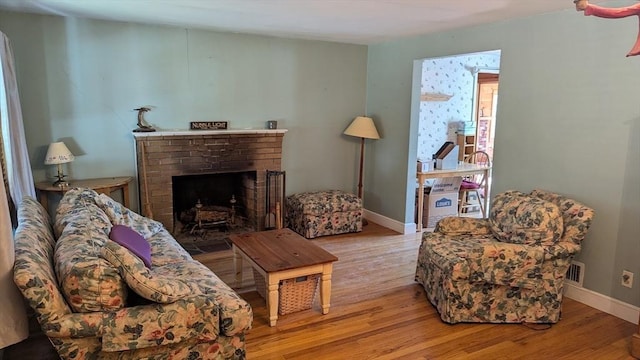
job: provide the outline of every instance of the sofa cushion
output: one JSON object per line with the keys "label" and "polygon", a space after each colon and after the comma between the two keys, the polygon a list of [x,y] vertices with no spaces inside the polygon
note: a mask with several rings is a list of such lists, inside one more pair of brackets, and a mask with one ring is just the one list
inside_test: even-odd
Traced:
{"label": "sofa cushion", "polygon": [[138,214],[123,206],[123,205],[104,194],[99,194],[94,199],[95,203],[107,216],[111,224],[116,225],[124,225],[129,227],[136,231],[143,237],[147,239],[159,232],[164,228],[163,224],[157,221],[145,217]]}
{"label": "sofa cushion", "polygon": [[518,191],[508,191],[495,196],[489,219],[491,229],[497,239],[508,243],[549,246],[558,242],[562,235],[563,229],[563,219],[559,208],[554,204],[539,198],[530,196]]}
{"label": "sofa cushion", "polygon": [[56,230],[59,234],[55,247],[54,264],[57,277],[60,288],[72,309],[76,312],[110,311],[119,309],[125,306],[128,291],[126,284],[114,267],[100,257],[100,250],[109,239],[108,235],[112,226],[106,215],[95,204],[93,200],[97,195],[95,191],[87,189],[71,189],[63,196],[57,209],[56,222]]}
{"label": "sofa cushion", "polygon": [[[216,357],[216,351],[204,354],[193,352],[178,354],[171,350],[170,345],[179,343],[186,344],[197,339],[198,342],[210,342],[217,339],[219,332],[220,320],[215,299],[208,296],[192,296],[173,303],[159,306],[141,306],[134,309],[122,309],[116,312],[110,313],[105,321],[110,326],[105,326],[101,340],[101,356],[91,357],[101,359],[197,359],[208,358],[223,359],[222,355]],[[136,352],[132,354],[126,350],[134,349],[143,350],[157,348],[152,355]],[[209,344],[214,350],[218,350],[216,344]]]}
{"label": "sofa cushion", "polygon": [[192,257],[188,253],[173,237],[164,227],[162,223],[137,214],[104,194],[99,194],[95,199],[97,206],[102,210],[113,225],[124,225],[134,230],[142,236],[150,246],[151,250],[151,261],[153,266],[161,266],[170,263],[192,260]]}
{"label": "sofa cushion", "polygon": [[151,250],[151,258],[153,266],[162,266],[171,263],[190,261],[194,261],[189,254],[165,228],[145,240],[150,244]]}
{"label": "sofa cushion", "polygon": [[491,234],[491,229],[486,219],[469,218],[465,217],[451,216],[453,217],[447,217],[442,219],[437,222],[434,232],[436,232],[452,236],[455,235],[486,235]]}
{"label": "sofa cushion", "polygon": [[151,249],[149,243],[138,233],[134,230],[124,225],[114,225],[108,237],[115,242],[126,248],[142,260],[147,267],[151,269]]}
{"label": "sofa cushion", "polygon": [[91,214],[92,224],[96,227],[102,229],[106,234],[110,231],[112,224],[107,214],[99,209],[95,203],[95,199],[99,194],[93,190],[76,188],[68,191],[61,199],[56,209],[56,213],[54,225],[54,235],[58,238],[62,237],[62,233],[71,223],[73,228],[78,221],[77,220],[79,215],[84,214]]}
{"label": "sofa cushion", "polygon": [[191,290],[188,284],[180,278],[180,274],[162,274],[157,271],[149,269],[140,258],[132,254],[128,249],[113,241],[108,241],[101,249],[101,256],[120,272],[119,273],[132,290],[146,299],[159,303],[169,303],[174,302],[190,294]]}
{"label": "sofa cushion", "polygon": [[593,219],[594,214],[594,210],[577,201],[562,195],[541,189],[535,189],[531,192],[531,196],[537,197],[551,202],[556,204],[563,213],[564,231],[562,236],[563,240],[570,241],[579,246],[584,239]]}
{"label": "sofa cushion", "polygon": [[436,267],[452,281],[460,281],[479,282],[509,286],[515,286],[529,288],[534,288],[539,280],[540,269],[544,256],[544,249],[540,247],[534,247],[521,244],[513,244],[495,241],[492,234],[474,236],[445,234],[436,232],[424,232],[419,254],[418,262],[422,264],[429,264]]}

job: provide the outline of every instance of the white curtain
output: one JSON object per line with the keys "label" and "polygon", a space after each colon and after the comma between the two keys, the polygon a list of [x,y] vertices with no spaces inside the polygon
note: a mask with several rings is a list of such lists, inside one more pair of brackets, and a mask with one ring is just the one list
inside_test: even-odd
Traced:
{"label": "white curtain", "polygon": [[16,74],[10,42],[4,33],[0,32],[2,43],[0,47],[0,61],[2,65],[0,69],[0,79],[4,80],[0,87],[0,117],[5,154],[7,159],[8,182],[12,199],[17,206],[25,194],[34,198],[36,197],[33,178],[25,138],[22,114],[17,85]]}
{"label": "white curtain", "polygon": [[[0,349],[24,340],[28,337],[28,322],[22,296],[16,287],[13,281],[13,267],[15,255],[14,250],[13,235],[6,194],[3,189],[0,193],[0,295],[0,328]],[[0,172],[0,183],[3,181],[2,176],[2,172]]]}
{"label": "white curtain", "polygon": [[[0,117],[4,147],[7,163],[8,181],[12,198],[17,206],[24,195],[35,197],[32,174],[27,151],[23,127],[22,115],[20,106],[12,52],[9,40],[1,31],[2,42],[0,49]],[[13,267],[15,256],[12,226],[9,212],[7,195],[3,189],[0,194],[0,349],[24,340],[28,337],[28,322],[24,305],[23,299],[13,281]],[[0,184],[4,182],[4,176],[0,170]]]}

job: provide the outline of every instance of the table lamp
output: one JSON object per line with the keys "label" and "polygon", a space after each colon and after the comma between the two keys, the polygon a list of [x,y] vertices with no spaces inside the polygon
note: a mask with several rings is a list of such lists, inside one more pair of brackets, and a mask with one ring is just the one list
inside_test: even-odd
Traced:
{"label": "table lamp", "polygon": [[362,199],[363,175],[364,151],[365,139],[380,139],[380,137],[373,121],[370,117],[359,116],[354,119],[344,132],[345,135],[347,135],[361,138],[360,160],[359,169],[358,197]]}
{"label": "table lamp", "polygon": [[47,153],[45,157],[45,165],[57,165],[57,180],[52,184],[55,186],[64,187],[69,185],[68,182],[64,181],[65,176],[62,169],[62,164],[67,163],[73,161],[75,157],[66,146],[63,142],[56,142],[49,145]]}

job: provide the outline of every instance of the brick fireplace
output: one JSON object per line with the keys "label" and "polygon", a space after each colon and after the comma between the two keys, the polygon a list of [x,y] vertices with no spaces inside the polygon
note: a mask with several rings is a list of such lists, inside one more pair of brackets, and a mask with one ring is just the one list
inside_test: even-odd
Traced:
{"label": "brick fireplace", "polygon": [[251,202],[247,207],[255,209],[250,217],[255,220],[255,230],[264,230],[266,190],[266,170],[281,171],[282,141],[286,129],[276,130],[221,130],[161,131],[145,133],[134,133],[139,187],[140,210],[142,214],[161,222],[170,232],[175,230],[175,219],[173,188],[174,177],[246,172],[255,172],[255,197],[249,197]]}

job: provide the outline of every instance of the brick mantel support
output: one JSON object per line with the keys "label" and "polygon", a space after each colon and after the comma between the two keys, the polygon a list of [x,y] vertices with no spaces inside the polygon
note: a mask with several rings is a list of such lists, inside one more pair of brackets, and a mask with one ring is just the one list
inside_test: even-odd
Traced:
{"label": "brick mantel support", "polygon": [[263,130],[161,131],[145,133],[134,133],[135,143],[141,213],[163,223],[170,232],[174,230],[173,196],[172,189],[174,176],[209,174],[246,171],[256,171],[256,203],[258,223],[257,230],[264,229],[266,170],[281,171],[282,147],[283,137],[287,130],[279,129],[277,130]]}

